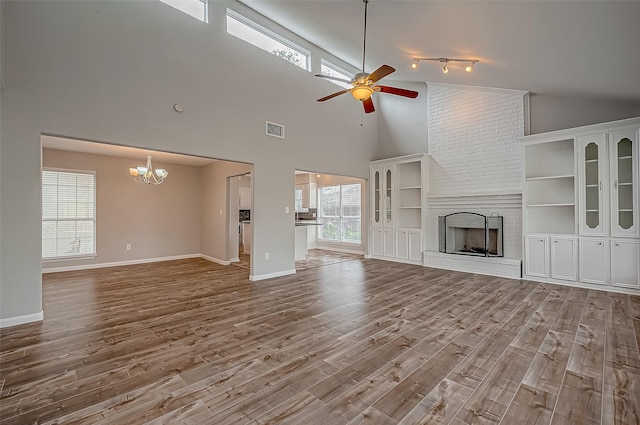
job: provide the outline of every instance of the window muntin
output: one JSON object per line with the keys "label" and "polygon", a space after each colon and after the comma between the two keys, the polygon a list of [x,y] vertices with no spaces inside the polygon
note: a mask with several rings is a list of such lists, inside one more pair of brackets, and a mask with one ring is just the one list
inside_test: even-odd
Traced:
{"label": "window muntin", "polygon": [[208,21],[208,0],[160,0],[160,1],[197,19],[205,23],[209,22]]}
{"label": "window muntin", "polygon": [[95,172],[86,171],[43,169],[42,174],[42,256],[43,260],[48,260],[92,256],[96,254],[95,243]]}
{"label": "window muntin", "polygon": [[310,52],[290,41],[282,37],[241,15],[227,8],[227,32],[253,45],[277,56],[306,70],[310,70]]}
{"label": "window muntin", "polygon": [[345,185],[325,186],[320,188],[320,214],[323,224],[318,236],[320,240],[335,242],[361,243],[361,184],[349,184]]}
{"label": "window muntin", "polygon": [[[333,77],[341,78],[350,81],[354,75],[351,75],[346,71],[335,65],[329,62],[322,58],[321,63],[321,74]],[[350,90],[353,86],[352,84],[333,80],[327,80],[339,86]]]}

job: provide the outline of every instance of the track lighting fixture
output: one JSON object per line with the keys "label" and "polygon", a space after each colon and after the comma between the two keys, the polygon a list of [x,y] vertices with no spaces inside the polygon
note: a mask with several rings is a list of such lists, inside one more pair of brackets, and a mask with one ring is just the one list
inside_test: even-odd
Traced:
{"label": "track lighting fixture", "polygon": [[448,67],[448,62],[463,62],[467,63],[465,70],[467,72],[472,72],[475,64],[479,62],[479,60],[475,59],[446,58],[442,57],[436,58],[423,58],[419,57],[415,58],[411,65],[411,69],[417,69],[419,61],[430,61],[444,63],[442,70],[444,74],[447,74],[449,70]]}

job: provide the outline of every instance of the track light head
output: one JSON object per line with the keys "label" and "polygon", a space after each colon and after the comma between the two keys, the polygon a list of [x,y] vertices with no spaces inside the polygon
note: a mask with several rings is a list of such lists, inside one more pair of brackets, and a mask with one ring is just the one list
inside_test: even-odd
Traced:
{"label": "track light head", "polygon": [[443,73],[446,74],[449,72],[447,64],[448,64],[448,61],[445,61],[445,64],[442,69]]}
{"label": "track light head", "polygon": [[411,65],[411,69],[417,69],[418,67],[418,60],[415,60]]}

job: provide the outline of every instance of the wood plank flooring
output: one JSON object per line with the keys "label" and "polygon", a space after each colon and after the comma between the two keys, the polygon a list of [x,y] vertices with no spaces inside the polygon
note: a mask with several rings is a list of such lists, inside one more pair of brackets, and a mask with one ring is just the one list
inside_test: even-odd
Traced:
{"label": "wood plank flooring", "polygon": [[640,297],[448,271],[375,260],[353,259],[299,271],[296,275],[256,282],[248,281],[246,270],[197,259],[43,275],[44,321],[0,330],[0,424],[28,424],[346,424],[350,425],[463,424],[640,424]]}

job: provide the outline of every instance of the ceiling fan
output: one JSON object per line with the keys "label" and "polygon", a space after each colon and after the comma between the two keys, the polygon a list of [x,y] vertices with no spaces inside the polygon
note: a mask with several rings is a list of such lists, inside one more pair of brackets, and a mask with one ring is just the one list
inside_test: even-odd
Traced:
{"label": "ceiling fan", "polygon": [[363,46],[362,65],[362,72],[356,73],[351,80],[320,74],[315,74],[315,76],[331,80],[352,84],[352,88],[342,90],[319,99],[318,102],[322,102],[328,100],[345,93],[350,92],[355,99],[363,103],[365,113],[370,113],[375,111],[373,101],[371,97],[374,92],[382,92],[410,98],[416,98],[419,92],[394,87],[378,85],[373,85],[379,80],[396,71],[393,67],[386,65],[381,66],[370,74],[365,72],[366,42],[367,14],[368,0],[363,0],[365,5],[364,12]]}

